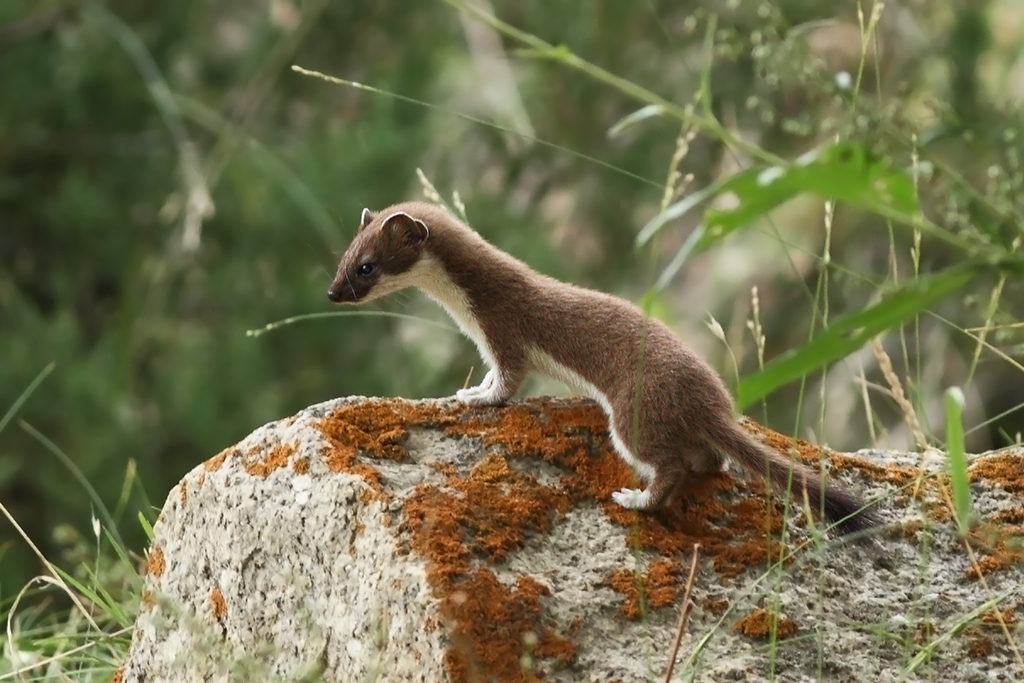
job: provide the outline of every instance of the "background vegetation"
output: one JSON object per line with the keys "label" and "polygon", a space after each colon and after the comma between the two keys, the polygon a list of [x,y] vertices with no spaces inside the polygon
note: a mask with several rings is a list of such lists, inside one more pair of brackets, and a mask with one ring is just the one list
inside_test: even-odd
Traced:
{"label": "background vegetation", "polygon": [[[246,332],[287,317],[332,310],[324,293],[361,210],[424,195],[419,168],[448,202],[457,191],[474,226],[501,247],[549,274],[640,300],[662,279],[646,303],[753,398],[742,407],[778,429],[842,447],[943,445],[943,390],[963,386],[968,450],[1019,443],[1022,424],[1020,239],[1024,180],[1020,103],[1024,97],[1024,11],[1017,0],[894,1],[885,4],[802,0],[573,1],[501,0],[471,5],[505,23],[473,19],[454,2],[286,0],[152,3],[139,0],[4,0],[0,16],[0,414],[53,362],[55,366],[0,430],[0,502],[45,555],[63,566],[91,565],[114,590],[138,579],[97,560],[90,521],[105,505],[130,551],[142,553],[144,524],[183,473],[259,426],[320,401],[347,394],[421,396],[450,395],[480,363],[468,341],[421,322],[381,317],[314,318],[255,336]],[[27,580],[45,569],[21,535],[0,526],[0,603],[6,608]],[[757,174],[840,140],[839,156],[773,195],[762,182],[720,186],[745,168]],[[636,250],[637,235],[669,206],[700,191],[692,206]],[[412,293],[381,304],[380,308],[443,321],[434,308]],[[293,71],[292,64],[371,86],[339,85]],[[757,369],[776,358],[795,358],[774,380]],[[687,258],[673,278],[665,273],[685,245]],[[888,295],[906,304],[897,310],[875,308]],[[538,381],[530,391],[560,391]],[[841,322],[867,309],[848,329]]]}

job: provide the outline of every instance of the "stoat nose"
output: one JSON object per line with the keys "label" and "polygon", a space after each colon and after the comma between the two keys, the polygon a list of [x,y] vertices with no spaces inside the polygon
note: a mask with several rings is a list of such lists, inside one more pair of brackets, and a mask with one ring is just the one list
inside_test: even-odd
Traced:
{"label": "stoat nose", "polygon": [[339,290],[338,290],[333,287],[328,290],[327,295],[332,302],[339,303],[343,300]]}

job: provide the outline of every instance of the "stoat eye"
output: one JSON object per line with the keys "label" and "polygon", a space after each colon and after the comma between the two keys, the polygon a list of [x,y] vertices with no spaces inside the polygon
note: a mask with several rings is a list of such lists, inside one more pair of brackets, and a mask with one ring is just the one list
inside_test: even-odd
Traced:
{"label": "stoat eye", "polygon": [[358,274],[362,276],[367,276],[371,274],[375,268],[374,264],[370,263],[365,263],[358,268]]}

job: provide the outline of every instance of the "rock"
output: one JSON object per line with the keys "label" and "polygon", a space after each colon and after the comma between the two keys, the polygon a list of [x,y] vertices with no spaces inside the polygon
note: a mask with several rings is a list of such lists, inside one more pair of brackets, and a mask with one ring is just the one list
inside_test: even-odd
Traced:
{"label": "rock", "polygon": [[[769,508],[760,482],[743,482],[725,473],[700,482],[685,510],[641,515],[615,506],[609,494],[632,481],[630,472],[609,447],[603,413],[590,401],[532,399],[497,408],[471,408],[451,402],[351,398],[324,403],[267,426],[191,471],[170,493],[155,526],[143,599],[129,656],[115,680],[136,682],[293,680],[356,681],[661,681],[676,628],[693,545],[700,544],[694,603],[672,680],[885,681],[980,681],[1020,679],[1024,670],[1006,634],[1021,641],[1018,617],[1024,584],[1020,538],[1024,519],[1024,451],[1012,450],[972,458],[974,507],[982,516],[964,543],[953,530],[942,458],[884,452],[834,453],[781,436],[744,419],[744,426],[768,443],[815,466],[824,454],[834,476],[869,499],[880,498],[888,525],[874,544],[843,544],[822,536],[818,524],[777,496]],[[785,529],[786,543],[766,541]]]}

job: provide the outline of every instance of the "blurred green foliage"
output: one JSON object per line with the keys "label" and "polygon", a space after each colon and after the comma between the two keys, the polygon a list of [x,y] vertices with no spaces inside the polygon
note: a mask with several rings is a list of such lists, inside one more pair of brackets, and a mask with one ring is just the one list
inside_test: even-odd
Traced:
{"label": "blurred green foliage", "polygon": [[[835,137],[868,143],[900,169],[925,160],[932,171],[915,186],[928,220],[965,243],[1014,254],[1023,214],[1018,106],[980,65],[1018,63],[989,36],[997,3],[956,2],[937,7],[894,7],[872,34],[888,51],[881,61],[854,13],[836,16],[835,3],[809,0],[755,3],[501,0],[488,9],[505,21],[716,123],[735,138],[663,116],[642,118],[610,138],[611,127],[646,103],[567,66],[557,55],[519,52],[523,44],[463,17],[446,2],[289,0],[155,3],[138,0],[4,0],[0,12],[0,410],[6,410],[51,360],[57,367],[17,415],[67,455],[117,515],[128,544],[141,551],[138,509],[149,515],[183,473],[264,423],[337,395],[449,395],[479,362],[470,344],[452,333],[380,316],[313,320],[252,337],[246,331],[289,316],[331,309],[324,292],[364,205],[376,209],[421,194],[420,167],[446,198],[459,191],[471,221],[486,237],[546,273],[638,298],[697,225],[685,220],[668,225],[643,254],[632,250],[637,231],[659,213],[670,166],[681,149],[673,201],[745,166],[748,146],[787,159]],[[969,249],[896,228],[872,213],[842,208],[829,217],[827,248],[821,213],[786,214],[787,225],[763,222],[756,231],[774,240],[775,252],[753,245],[728,268],[697,260],[659,297],[658,314],[694,334],[710,312],[744,348],[751,285],[758,285],[768,360],[803,343],[829,317],[866,309],[883,285],[977,256]],[[894,338],[893,355],[923,413],[942,402],[942,386],[967,381],[969,429],[1024,402],[1022,376],[1003,361],[977,364],[975,337],[953,334],[960,328],[1020,320],[1021,286],[1011,278],[991,297],[996,271],[938,309],[948,324],[930,318]],[[69,521],[87,533],[91,503],[72,473],[28,430],[13,422],[0,435],[0,500],[46,553],[62,549],[51,530]],[[0,599],[6,599],[40,568],[26,546],[3,526]],[[779,392],[762,414],[792,431],[805,409],[802,386]],[[385,94],[334,85],[290,71],[292,63],[372,86]],[[983,445],[1011,440],[1022,422],[1012,415],[981,431]],[[442,318],[411,295],[400,295],[382,308]],[[1009,328],[985,338],[1010,358],[1020,358],[1018,336]],[[757,369],[757,353],[733,346],[741,375]],[[884,404],[877,419],[883,431],[900,421]],[[854,428],[847,443],[868,446],[865,430]],[[849,432],[853,407],[838,418]]]}

